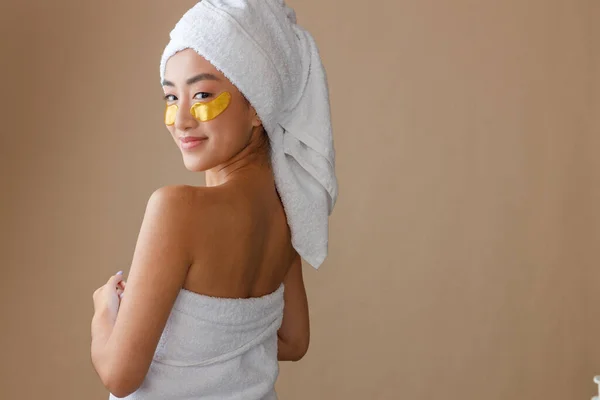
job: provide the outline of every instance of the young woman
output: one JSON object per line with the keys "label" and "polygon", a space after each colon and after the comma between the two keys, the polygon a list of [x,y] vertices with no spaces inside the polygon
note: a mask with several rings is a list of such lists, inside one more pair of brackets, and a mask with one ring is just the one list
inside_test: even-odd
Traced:
{"label": "young woman", "polygon": [[[206,187],[179,185],[162,187],[150,195],[126,284],[121,271],[94,292],[91,354],[94,367],[112,398],[149,399],[276,399],[274,385],[278,372],[278,360],[300,360],[309,346],[309,317],[300,254],[317,267],[323,261],[326,242],[327,219],[337,195],[328,108],[314,115],[325,116],[324,147],[319,158],[306,149],[296,152],[282,148],[282,136],[294,137],[285,126],[303,126],[294,115],[307,114],[305,108],[323,100],[324,78],[316,82],[303,71],[308,67],[315,71],[321,63],[307,63],[317,50],[303,54],[293,11],[280,0],[232,1],[202,1],[185,14],[172,33],[161,63],[161,79],[166,104],[165,123],[189,171],[205,171]],[[271,82],[264,59],[280,57],[287,53],[280,66],[296,61],[302,64],[294,74]],[[273,82],[283,81],[283,90],[278,91]],[[320,95],[313,95],[310,87],[321,88]],[[271,22],[257,26],[256,18]],[[309,201],[297,200],[302,192]],[[299,44],[290,48],[290,38]],[[323,169],[323,159],[331,166]]]}

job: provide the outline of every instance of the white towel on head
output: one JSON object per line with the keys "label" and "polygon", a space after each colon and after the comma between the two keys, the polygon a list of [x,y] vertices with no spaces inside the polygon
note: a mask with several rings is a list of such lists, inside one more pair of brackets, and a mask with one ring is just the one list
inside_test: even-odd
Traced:
{"label": "white towel on head", "polygon": [[328,219],[337,200],[338,190],[335,168],[335,154],[331,127],[329,97],[326,75],[314,40],[310,33],[296,24],[295,12],[281,0],[203,0],[187,11],[169,35],[171,40],[164,50],[160,66],[161,80],[163,80],[167,61],[174,53],[187,48],[193,49],[217,68],[239,89],[255,108],[270,139],[275,182],[285,210],[292,236],[292,244],[302,258],[317,269],[326,258],[328,246]]}

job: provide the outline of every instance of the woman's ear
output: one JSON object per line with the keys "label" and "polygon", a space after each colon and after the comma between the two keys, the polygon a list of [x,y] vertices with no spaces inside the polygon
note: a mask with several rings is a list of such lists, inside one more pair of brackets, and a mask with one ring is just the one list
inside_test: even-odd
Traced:
{"label": "woman's ear", "polygon": [[251,106],[251,110],[253,114],[252,121],[252,126],[255,127],[261,126],[262,124],[261,120],[257,113],[255,109]]}
{"label": "woman's ear", "polygon": [[252,125],[253,127],[257,127],[262,125],[262,123],[255,109],[251,104],[249,100],[244,96],[243,95],[244,100],[248,107],[252,115]]}

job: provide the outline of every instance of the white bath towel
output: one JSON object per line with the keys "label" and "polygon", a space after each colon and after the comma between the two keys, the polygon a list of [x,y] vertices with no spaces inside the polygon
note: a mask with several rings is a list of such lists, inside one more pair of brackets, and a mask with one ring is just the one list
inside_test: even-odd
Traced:
{"label": "white bath towel", "polygon": [[160,64],[161,82],[164,78],[166,61],[179,50],[191,48],[213,64],[240,90],[255,108],[270,139],[275,182],[283,204],[291,231],[293,245],[303,259],[317,269],[326,258],[328,247],[328,219],[337,200],[338,188],[335,172],[335,155],[330,118],[329,93],[326,76],[316,44],[311,34],[297,24],[295,12],[281,0],[203,0],[185,13],[170,34],[171,40],[165,48]]}
{"label": "white bath towel", "polygon": [[[125,399],[131,400],[197,399],[208,400],[273,400],[278,398],[273,387],[278,375],[277,348],[277,332],[282,322],[284,302],[284,286],[282,285],[274,292],[262,297],[243,299],[229,299],[206,296],[183,289],[179,293],[161,337],[148,373],[140,388]],[[110,394],[110,400],[118,399]]]}

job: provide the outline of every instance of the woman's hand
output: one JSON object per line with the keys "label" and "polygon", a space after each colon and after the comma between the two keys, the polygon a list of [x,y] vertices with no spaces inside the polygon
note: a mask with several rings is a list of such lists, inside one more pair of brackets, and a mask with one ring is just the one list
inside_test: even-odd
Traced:
{"label": "woman's hand", "polygon": [[94,309],[95,314],[106,313],[114,323],[116,319],[120,303],[120,300],[123,295],[126,283],[123,279],[122,271],[119,271],[118,273],[110,277],[106,284],[98,288],[93,294]]}

